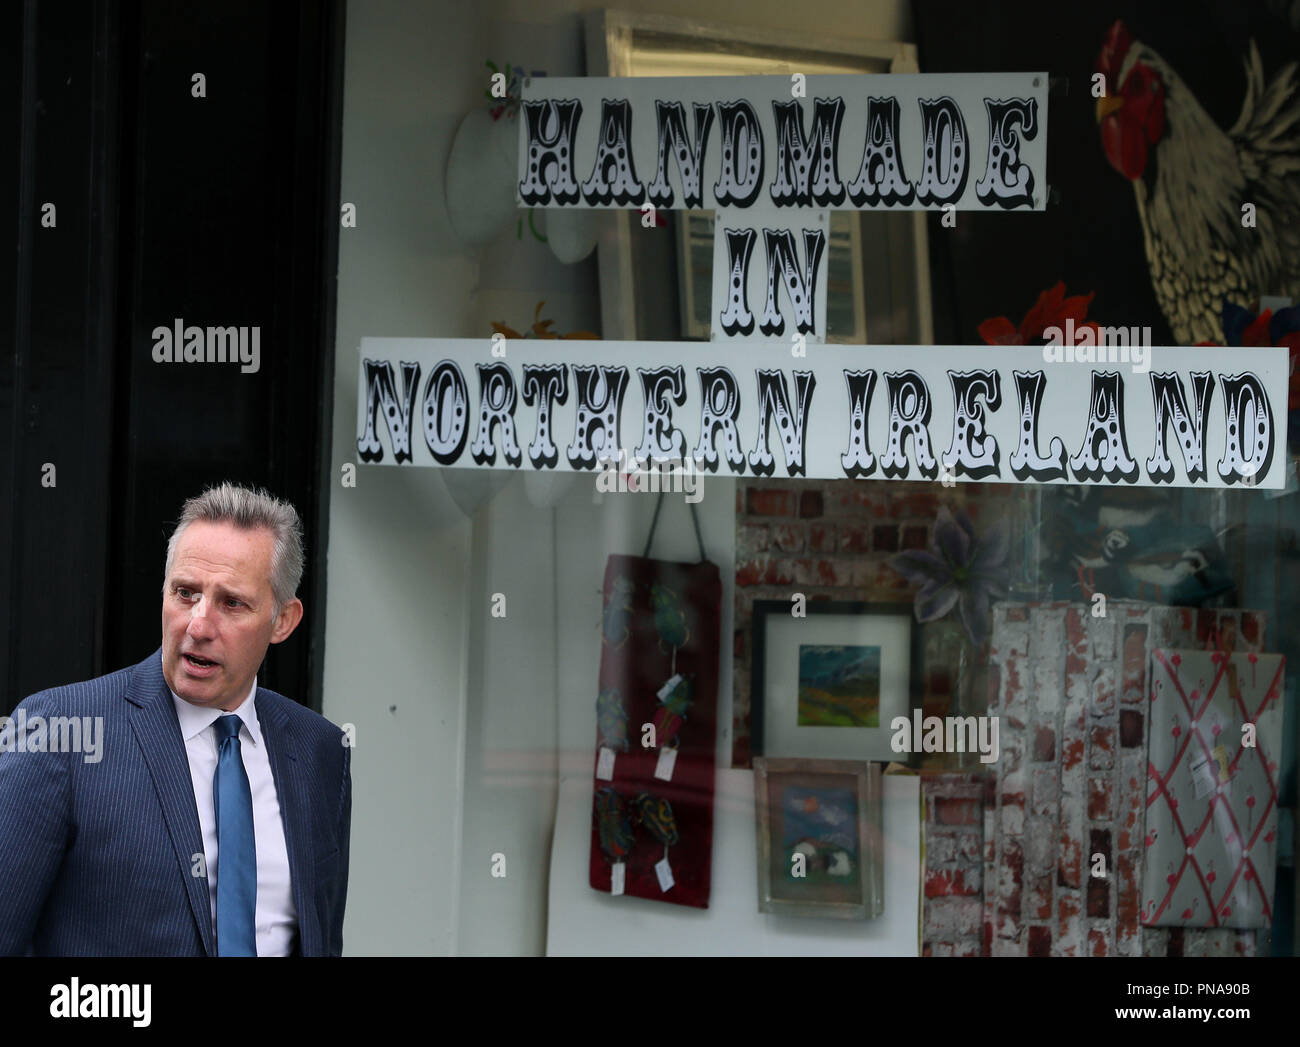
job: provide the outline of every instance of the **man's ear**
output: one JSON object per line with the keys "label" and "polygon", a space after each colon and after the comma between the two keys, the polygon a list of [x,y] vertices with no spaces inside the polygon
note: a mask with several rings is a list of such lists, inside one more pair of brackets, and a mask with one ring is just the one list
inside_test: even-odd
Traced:
{"label": "man's ear", "polygon": [[305,610],[300,600],[295,597],[281,607],[279,616],[276,620],[270,640],[274,644],[279,644],[289,637],[301,621]]}

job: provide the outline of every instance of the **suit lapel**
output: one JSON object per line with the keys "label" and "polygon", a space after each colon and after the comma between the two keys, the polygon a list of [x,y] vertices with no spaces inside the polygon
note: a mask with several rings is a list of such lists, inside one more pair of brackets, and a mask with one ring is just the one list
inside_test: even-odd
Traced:
{"label": "suit lapel", "polygon": [[310,793],[304,774],[300,751],[288,717],[271,692],[259,686],[255,701],[258,718],[266,745],[280,808],[290,868],[291,886],[298,922],[300,955],[320,955],[319,929],[315,904],[314,853],[306,804]]}
{"label": "suit lapel", "polygon": [[174,706],[163,677],[160,650],[133,670],[126,697],[131,706],[128,718],[157,793],[193,914],[207,954],[216,955],[211,916],[211,905],[207,877],[193,875],[195,856],[203,856],[204,850],[188,759]]}

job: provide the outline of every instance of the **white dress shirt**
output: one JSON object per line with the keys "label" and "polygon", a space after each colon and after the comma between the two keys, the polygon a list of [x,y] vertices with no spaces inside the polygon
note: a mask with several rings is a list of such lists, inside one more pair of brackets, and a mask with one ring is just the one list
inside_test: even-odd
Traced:
{"label": "white dress shirt", "polygon": [[[257,873],[255,921],[256,949],[259,956],[286,956],[292,952],[297,931],[297,916],[292,894],[289,862],[278,796],[255,707],[256,677],[245,700],[232,712],[242,719],[239,735],[241,753],[252,797]],[[216,927],[217,878],[220,872],[213,788],[218,758],[215,721],[225,713],[222,709],[193,705],[171,692],[185,744],[203,840],[213,931]]]}

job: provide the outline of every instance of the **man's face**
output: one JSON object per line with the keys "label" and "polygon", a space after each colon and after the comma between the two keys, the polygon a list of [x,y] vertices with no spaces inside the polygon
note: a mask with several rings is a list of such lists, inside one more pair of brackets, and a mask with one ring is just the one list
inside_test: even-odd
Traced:
{"label": "man's face", "polygon": [[273,624],[273,595],[270,579],[274,538],[268,529],[243,530],[230,523],[197,522],[187,526],[180,536],[164,589],[162,611],[162,660],[165,679],[176,695],[195,705],[232,710],[246,697],[269,643],[278,643],[287,638],[302,618],[303,609],[296,597],[283,607]]}

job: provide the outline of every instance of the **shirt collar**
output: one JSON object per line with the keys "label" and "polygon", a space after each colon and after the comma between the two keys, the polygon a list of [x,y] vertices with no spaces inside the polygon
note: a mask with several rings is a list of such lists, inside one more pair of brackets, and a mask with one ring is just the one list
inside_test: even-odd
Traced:
{"label": "shirt collar", "polygon": [[[225,711],[218,708],[199,706],[184,700],[169,689],[177,714],[183,739],[188,741],[211,726]],[[243,702],[233,712],[238,714],[254,743],[259,746],[263,743],[256,710],[255,697],[257,690],[257,680],[255,676],[251,687]]]}

